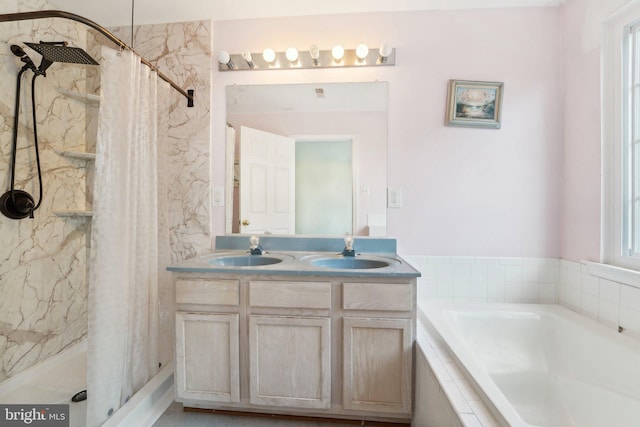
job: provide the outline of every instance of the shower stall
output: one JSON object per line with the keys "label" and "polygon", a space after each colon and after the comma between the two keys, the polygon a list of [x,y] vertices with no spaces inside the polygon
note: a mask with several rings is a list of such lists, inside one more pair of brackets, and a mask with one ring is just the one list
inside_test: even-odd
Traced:
{"label": "shower stall", "polygon": [[[10,190],[0,196],[0,213],[11,219],[23,219],[27,217],[34,218],[34,213],[41,205],[43,197],[43,184],[37,132],[36,95],[36,79],[40,76],[46,76],[46,70],[55,62],[89,65],[99,65],[96,61],[82,49],[74,47],[68,47],[68,42],[41,42],[37,44],[25,42],[25,44],[40,54],[42,58],[38,67],[24,50],[18,45],[10,45],[11,52],[18,57],[24,64],[18,73],[16,85],[11,160],[11,168]],[[18,132],[20,121],[21,82],[23,74],[28,71],[32,71],[31,88],[31,100],[33,144],[37,169],[39,194],[38,203],[27,191],[15,189],[16,167],[16,160],[18,149]]]}
{"label": "shower stall", "polygon": [[[0,303],[0,403],[38,403],[34,399],[47,403],[70,403],[72,425],[85,425],[84,418],[73,411],[84,411],[86,401],[71,403],[71,397],[86,388],[85,375],[88,324],[97,311],[88,303],[89,277],[92,264],[91,232],[94,212],[93,192],[97,159],[95,153],[99,119],[101,77],[98,68],[62,63],[60,56],[73,46],[102,63],[101,46],[114,44],[85,23],[56,18],[29,19],[24,11],[18,23],[5,18],[32,6],[42,10],[48,5],[45,1],[20,0],[8,5],[0,5],[0,33],[6,45],[0,47],[0,73],[13,78],[0,79],[5,99],[0,101],[0,184],[0,211],[8,211],[10,215],[0,215],[0,234],[4,241],[0,248],[0,293],[4,296]],[[159,166],[163,176],[176,182],[166,195],[177,209],[167,212],[166,220],[171,240],[160,258],[160,263],[171,263],[210,249],[208,212],[198,212],[197,225],[191,226],[188,217],[193,217],[190,206],[201,203],[202,188],[193,188],[185,177],[194,175],[192,168],[208,171],[208,141],[194,141],[193,147],[206,164],[185,164],[193,153],[172,153],[171,144],[181,144],[204,132],[202,127],[173,127],[171,138],[158,141],[170,153],[168,164]],[[112,425],[142,425],[152,406],[172,398],[173,322],[173,289],[161,280],[158,290],[158,374],[141,387],[141,391],[124,399],[130,403],[105,413]],[[203,87],[202,106],[187,110],[193,103],[193,92],[177,88],[164,103],[165,124],[185,123],[185,116],[201,123],[209,115],[207,87]],[[209,46],[208,23],[176,23],[142,30],[172,34],[167,27],[184,26],[179,32],[203,38],[202,46]],[[35,88],[24,85],[20,90],[22,97],[17,101],[15,79],[23,66],[25,75],[42,73]],[[198,82],[209,69],[178,74],[184,82]],[[43,373],[47,365],[53,368],[47,371],[62,373],[62,386],[42,382],[51,377]],[[202,64],[210,64],[210,51],[198,52]],[[192,242],[181,239],[182,233],[191,235]],[[62,392],[62,397],[52,397],[53,390]],[[31,97],[35,99],[34,115],[31,110]],[[57,57],[49,56],[55,47]],[[201,182],[208,185],[208,175]],[[87,398],[91,400],[90,383]],[[62,40],[69,44],[53,43]]]}

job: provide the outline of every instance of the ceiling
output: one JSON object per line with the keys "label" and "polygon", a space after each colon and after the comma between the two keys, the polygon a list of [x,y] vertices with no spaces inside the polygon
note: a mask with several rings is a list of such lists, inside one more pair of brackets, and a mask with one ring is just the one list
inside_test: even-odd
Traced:
{"label": "ceiling", "polygon": [[99,1],[79,0],[51,0],[51,3],[61,10],[77,14],[94,21],[105,27],[131,25],[133,11],[133,21],[137,25],[210,19],[215,21],[221,20],[247,19],[294,16],[373,12],[406,11],[436,9],[460,9],[514,7],[544,7],[561,5],[566,0],[388,0],[331,0],[311,1],[289,0],[122,0]]}

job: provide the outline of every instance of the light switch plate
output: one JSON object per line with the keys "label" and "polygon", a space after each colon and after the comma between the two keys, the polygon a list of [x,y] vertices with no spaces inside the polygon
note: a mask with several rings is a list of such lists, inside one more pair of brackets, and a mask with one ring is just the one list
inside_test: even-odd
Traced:
{"label": "light switch plate", "polygon": [[213,207],[221,207],[225,205],[225,201],[224,188],[222,187],[213,187],[212,190],[212,202],[211,202]]}
{"label": "light switch plate", "polygon": [[389,187],[387,190],[387,208],[398,208],[402,207],[402,188],[398,187]]}

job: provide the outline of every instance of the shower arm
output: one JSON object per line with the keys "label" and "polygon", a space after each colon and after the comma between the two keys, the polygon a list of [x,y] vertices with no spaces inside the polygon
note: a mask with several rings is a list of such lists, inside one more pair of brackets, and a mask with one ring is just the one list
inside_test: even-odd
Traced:
{"label": "shower arm", "polygon": [[171,87],[187,98],[187,103],[188,107],[193,107],[194,89],[184,90],[165,75],[156,67],[108,30],[95,22],[79,15],[59,10],[45,10],[43,11],[24,12],[4,14],[0,14],[0,22],[7,22],[29,20],[52,18],[60,18],[69,19],[86,25],[94,29],[100,33],[121,49],[129,50],[139,57],[141,62],[157,73],[160,78],[171,85]]}

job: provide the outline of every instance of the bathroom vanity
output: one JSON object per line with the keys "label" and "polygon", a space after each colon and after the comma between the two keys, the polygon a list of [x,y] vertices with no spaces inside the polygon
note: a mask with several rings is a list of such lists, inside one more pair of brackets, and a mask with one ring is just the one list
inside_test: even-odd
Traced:
{"label": "bathroom vanity", "polygon": [[176,400],[188,407],[357,419],[409,421],[412,413],[414,349],[416,324],[416,278],[421,274],[396,255],[394,239],[356,239],[354,257],[341,256],[342,239],[322,238],[270,237],[262,239],[261,245],[268,252],[261,255],[249,255],[248,235],[217,237],[215,253],[169,267],[174,275],[176,298]]}

